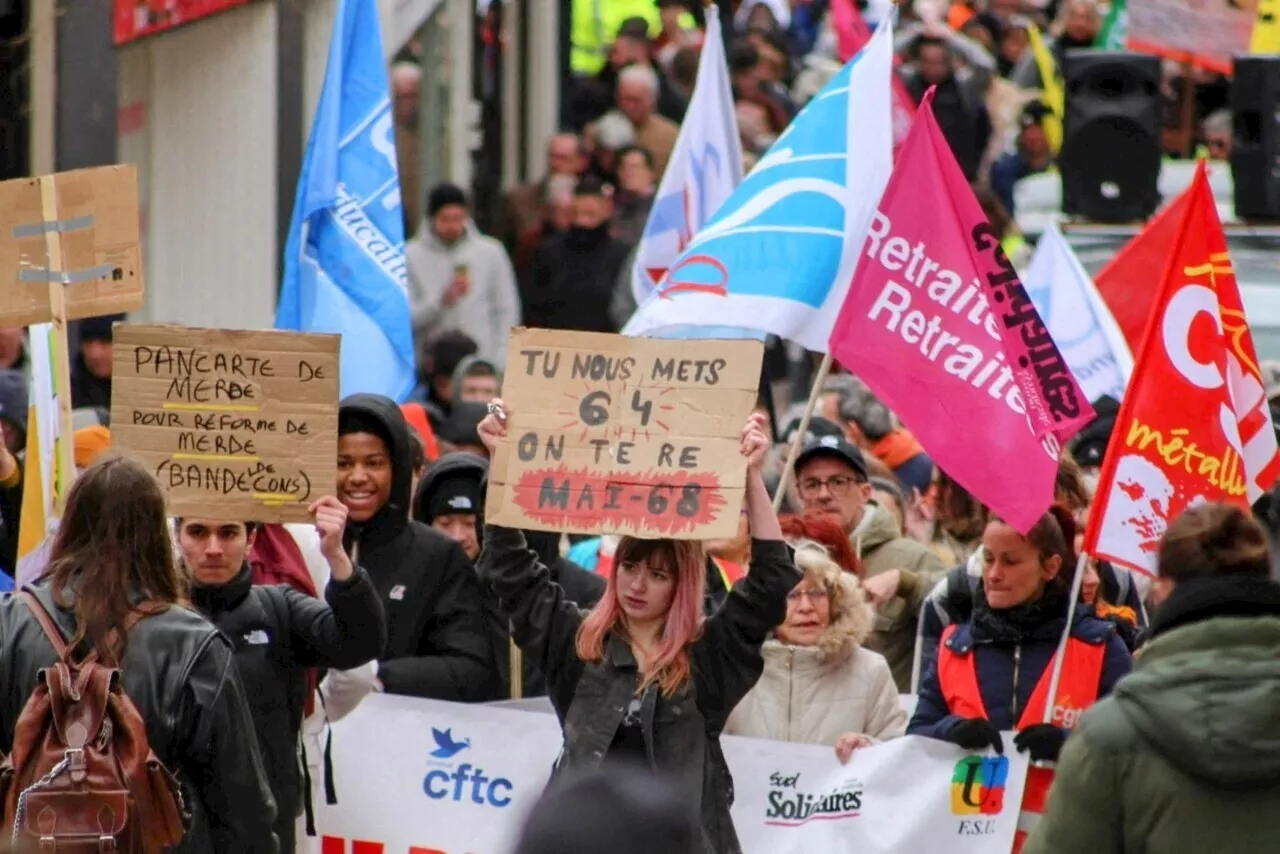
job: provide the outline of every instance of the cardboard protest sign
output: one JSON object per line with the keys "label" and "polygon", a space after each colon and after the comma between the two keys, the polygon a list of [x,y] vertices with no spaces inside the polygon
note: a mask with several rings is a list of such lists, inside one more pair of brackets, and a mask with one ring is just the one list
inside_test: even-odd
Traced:
{"label": "cardboard protest sign", "polygon": [[756,401],[764,345],[757,341],[663,340],[553,330],[517,329],[511,335],[502,397],[509,408],[508,438],[498,446],[490,467],[486,517],[492,523],[516,528],[597,534],[615,533],[654,538],[702,539],[734,536],[738,528],[747,468],[740,451],[741,430]]}
{"label": "cardboard protest sign", "polygon": [[111,427],[113,447],[146,463],[167,492],[171,515],[268,522],[309,521],[308,504],[335,489],[339,380],[339,336],[271,331],[237,331],[169,326],[115,326]]}
{"label": "cardboard protest sign", "polygon": [[1233,56],[1248,53],[1254,18],[1251,4],[1243,4],[1238,0],[1201,0],[1191,3],[1186,0],[1128,0],[1127,9],[1129,18],[1127,43],[1130,49],[1201,66],[1220,73],[1232,74]]}
{"label": "cardboard protest sign", "polygon": [[143,305],[143,292],[137,174],[134,166],[110,166],[0,182],[0,327],[14,327],[53,321],[49,284],[61,282],[67,320],[135,311]]}

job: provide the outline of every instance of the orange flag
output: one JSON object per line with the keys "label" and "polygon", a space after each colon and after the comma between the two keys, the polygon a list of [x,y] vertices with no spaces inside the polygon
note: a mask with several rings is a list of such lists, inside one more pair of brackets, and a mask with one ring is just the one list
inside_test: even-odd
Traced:
{"label": "orange flag", "polygon": [[1182,214],[1174,223],[1175,234],[1140,347],[1135,350],[1135,367],[1107,452],[1084,543],[1087,553],[1154,575],[1156,550],[1169,522],[1190,504],[1208,500],[1249,507],[1275,481],[1280,469],[1276,439],[1252,341],[1204,165],[1201,160],[1191,187],[1175,205]]}
{"label": "orange flag", "polygon": [[1159,284],[1157,277],[1163,269],[1172,251],[1191,193],[1190,187],[1147,223],[1146,227],[1123,247],[1120,251],[1095,277],[1095,284],[1112,313],[1132,352],[1136,354],[1142,342],[1146,324],[1155,303]]}

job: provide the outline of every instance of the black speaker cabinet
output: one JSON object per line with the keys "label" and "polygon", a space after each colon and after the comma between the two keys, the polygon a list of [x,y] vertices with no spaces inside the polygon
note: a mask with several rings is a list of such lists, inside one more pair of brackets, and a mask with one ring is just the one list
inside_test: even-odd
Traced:
{"label": "black speaker cabinet", "polygon": [[1235,213],[1242,220],[1280,221],[1280,56],[1264,56],[1243,56],[1235,58],[1230,100],[1233,117],[1233,138],[1230,162],[1233,176]]}
{"label": "black speaker cabinet", "polygon": [[1159,202],[1158,183],[1162,154],[1160,142],[1162,103],[1159,88],[1161,66],[1158,57],[1127,53],[1080,49],[1067,51],[1064,72],[1066,90],[1063,144],[1058,158],[1063,190],[1063,213],[1105,223],[1124,223],[1145,219],[1155,212]]}

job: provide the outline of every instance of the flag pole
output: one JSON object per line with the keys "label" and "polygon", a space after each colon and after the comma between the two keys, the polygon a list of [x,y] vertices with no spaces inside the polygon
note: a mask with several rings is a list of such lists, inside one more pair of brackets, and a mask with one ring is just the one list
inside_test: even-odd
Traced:
{"label": "flag pole", "polygon": [[802,446],[819,396],[833,361],[831,354],[827,353],[824,357],[813,382],[810,394],[797,431],[791,443],[785,465],[781,473],[773,501],[773,508],[775,513],[779,511],[784,499],[794,465]]}
{"label": "flag pole", "polygon": [[1044,723],[1053,723],[1054,711],[1057,703],[1059,684],[1072,627],[1074,612],[1079,599],[1088,558],[1087,553],[1082,552],[1078,560],[1069,598],[1069,606],[1067,612],[1067,623],[1060,640],[1054,660],[1048,691]]}

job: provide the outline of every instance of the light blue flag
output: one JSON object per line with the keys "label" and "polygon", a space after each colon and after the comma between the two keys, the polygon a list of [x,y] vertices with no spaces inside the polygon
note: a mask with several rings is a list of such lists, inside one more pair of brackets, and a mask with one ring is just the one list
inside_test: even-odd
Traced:
{"label": "light blue flag", "polygon": [[299,179],[293,219],[285,252],[285,270],[275,328],[341,334],[341,393],[372,392],[403,402],[415,384],[415,361],[407,287],[402,212],[387,68],[383,56],[376,0],[339,0],[325,81]]}
{"label": "light blue flag", "polygon": [[866,234],[892,170],[893,135],[891,114],[892,22],[889,15],[863,49],[804,108],[745,179],[686,246],[624,328],[624,334],[659,337],[741,337],[729,334],[740,329],[780,336],[818,352],[826,352],[831,328],[847,293]]}

